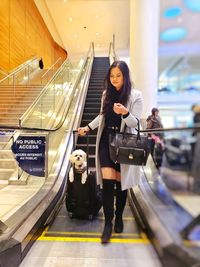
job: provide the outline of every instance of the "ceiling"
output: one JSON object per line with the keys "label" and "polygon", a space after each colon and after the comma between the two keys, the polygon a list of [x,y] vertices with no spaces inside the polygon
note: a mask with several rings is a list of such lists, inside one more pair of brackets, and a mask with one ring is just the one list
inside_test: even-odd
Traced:
{"label": "ceiling", "polygon": [[[94,42],[95,50],[96,54],[108,55],[109,45],[115,33],[115,48],[119,56],[129,56],[129,28],[130,6],[130,0],[34,0],[42,16],[54,39],[58,43],[67,51],[70,57],[84,55],[88,49],[91,42]],[[159,65],[160,71],[165,69],[166,65],[173,64],[174,60],[184,55],[188,55],[192,64],[199,66],[199,62],[200,48],[200,28],[193,25],[199,25],[200,19],[200,12],[192,10],[186,4],[187,0],[160,0],[160,35],[163,32],[172,28],[177,28],[185,31],[185,36],[181,40],[167,41],[160,40],[159,51]],[[173,17],[166,17],[164,12],[172,8],[178,8],[179,12],[178,15],[172,12]],[[190,2],[194,1],[196,4],[199,0],[189,0]]]}

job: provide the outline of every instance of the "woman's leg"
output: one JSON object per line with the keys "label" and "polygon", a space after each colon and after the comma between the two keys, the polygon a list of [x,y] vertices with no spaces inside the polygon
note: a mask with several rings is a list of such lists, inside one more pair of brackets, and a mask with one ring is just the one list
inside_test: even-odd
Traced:
{"label": "woman's leg", "polygon": [[105,244],[109,242],[112,235],[112,222],[114,215],[114,187],[116,180],[116,172],[113,168],[107,167],[103,167],[102,169],[101,167],[103,178],[103,209],[104,213],[105,221],[104,229],[102,234],[101,239],[102,244]]}
{"label": "woman's leg", "polygon": [[123,221],[122,216],[123,218],[123,212],[126,204],[127,194],[127,190],[123,190],[122,192],[121,188],[120,173],[117,173],[116,190],[116,208],[115,213],[116,217],[115,218],[115,222],[114,229],[116,233],[120,233],[123,232]]}

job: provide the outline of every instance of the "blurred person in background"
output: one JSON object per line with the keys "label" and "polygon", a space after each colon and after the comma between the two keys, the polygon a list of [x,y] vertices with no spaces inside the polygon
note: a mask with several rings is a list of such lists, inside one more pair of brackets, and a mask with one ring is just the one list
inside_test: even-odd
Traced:
{"label": "blurred person in background", "polygon": [[162,125],[161,119],[159,115],[159,111],[157,107],[156,109],[155,106],[151,111],[151,115],[149,115],[146,121],[147,121],[147,129],[163,128],[163,123]]}
{"label": "blurred person in background", "polygon": [[[153,133],[149,134],[149,136],[151,140],[151,153],[155,163],[157,167],[160,167],[162,163],[162,159],[164,147],[163,141],[163,133],[155,132],[157,133]],[[147,126],[146,129],[158,129],[163,128],[163,123],[162,125],[161,119],[159,115],[159,111],[158,108],[154,107],[151,111],[151,115],[149,115],[146,121],[147,122]]]}

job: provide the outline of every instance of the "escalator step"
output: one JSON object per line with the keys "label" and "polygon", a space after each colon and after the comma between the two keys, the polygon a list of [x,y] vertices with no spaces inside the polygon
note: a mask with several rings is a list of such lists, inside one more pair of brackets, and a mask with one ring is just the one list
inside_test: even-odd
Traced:
{"label": "escalator step", "polygon": [[99,113],[94,114],[96,113],[83,113],[82,120],[88,120],[92,121],[98,114]]}
{"label": "escalator step", "polygon": [[99,102],[100,103],[91,102],[87,102],[89,103],[85,103],[85,106],[89,107],[93,107],[97,108],[98,107],[100,111],[100,107],[101,103]]}
{"label": "escalator step", "polygon": [[[87,144],[87,137],[85,136],[79,136],[78,139],[77,144]],[[89,144],[95,144],[96,142],[96,135],[90,135],[89,138]]]}
{"label": "escalator step", "polygon": [[87,95],[86,99],[97,98],[97,99],[101,99],[101,94],[97,94],[93,93],[94,94],[87,94]]}
{"label": "escalator step", "polygon": [[86,96],[86,103],[98,103],[99,102],[100,103],[101,102],[101,98],[95,97],[87,98]]}
{"label": "escalator step", "polygon": [[84,113],[92,113],[99,114],[99,107],[85,107],[84,109]]}
{"label": "escalator step", "polygon": [[[107,72],[109,68],[109,62],[108,57],[102,58],[94,58],[94,60],[92,68],[91,77],[89,83],[86,99],[80,127],[85,126],[93,120],[99,113],[101,104],[101,100],[103,91],[104,84],[104,80],[107,74]],[[98,129],[94,129],[96,130],[91,131],[91,133],[89,136],[89,147],[88,145],[89,155],[88,159],[89,161],[89,167],[90,167],[94,168],[95,164],[96,135]],[[83,149],[86,153],[87,151],[87,137],[85,136],[79,136],[77,142],[77,149]]]}
{"label": "escalator step", "polygon": [[[91,155],[95,155],[96,145],[94,144],[89,144],[88,149],[88,153]],[[76,147],[76,149],[81,149],[86,152],[87,152],[87,145],[85,144],[77,144]]]}

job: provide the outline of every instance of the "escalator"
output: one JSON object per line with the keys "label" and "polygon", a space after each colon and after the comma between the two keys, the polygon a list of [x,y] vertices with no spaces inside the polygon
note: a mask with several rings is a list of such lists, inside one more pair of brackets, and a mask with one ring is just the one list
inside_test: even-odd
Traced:
{"label": "escalator", "polygon": [[[86,97],[86,99],[81,122],[81,126],[85,126],[93,120],[99,113],[100,112],[101,98],[103,90],[103,82],[109,67],[109,60],[110,59],[101,57],[94,58],[94,60],[90,78],[89,85]],[[89,157],[88,159],[89,167],[95,168],[95,150],[96,136],[97,130],[93,130],[89,136],[89,148],[88,146],[89,153]],[[87,137],[85,136],[79,136],[78,138],[77,145],[77,149],[81,149],[85,151],[86,152],[87,141]]]}
{"label": "escalator", "polygon": [[[149,267],[161,267],[160,262],[151,245],[143,232],[136,223],[128,202],[126,205],[124,213],[124,232],[119,234],[113,233],[110,245],[105,247],[100,244],[100,238],[104,222],[103,213],[102,208],[97,217],[92,220],[86,220],[72,219],[68,216],[64,201],[57,215],[50,225],[46,227],[29,252],[20,265],[21,267],[30,266],[84,266],[88,265],[97,266],[101,266],[105,264],[107,266],[140,266],[144,255]],[[85,104],[81,122],[81,126],[85,126],[99,114],[102,91],[104,78],[109,66],[108,58],[94,58],[92,70],[87,94],[85,100]],[[89,168],[94,170],[95,163],[95,147],[96,131],[92,131],[89,137]],[[76,148],[86,150],[87,141],[85,136],[78,138],[77,144]]]}
{"label": "escalator", "polygon": [[[200,236],[200,211],[199,204],[200,194],[199,154],[200,134],[195,138],[197,143],[194,143],[194,137],[191,132],[194,128],[173,128],[171,129],[162,129],[165,133],[164,143],[164,147],[161,166],[157,169],[152,157],[149,156],[146,166],[144,166],[142,176],[139,184],[130,190],[130,199],[134,213],[140,225],[144,227],[162,260],[163,266],[180,267],[200,267],[200,248],[199,244]],[[199,131],[198,127],[195,129]]]}

